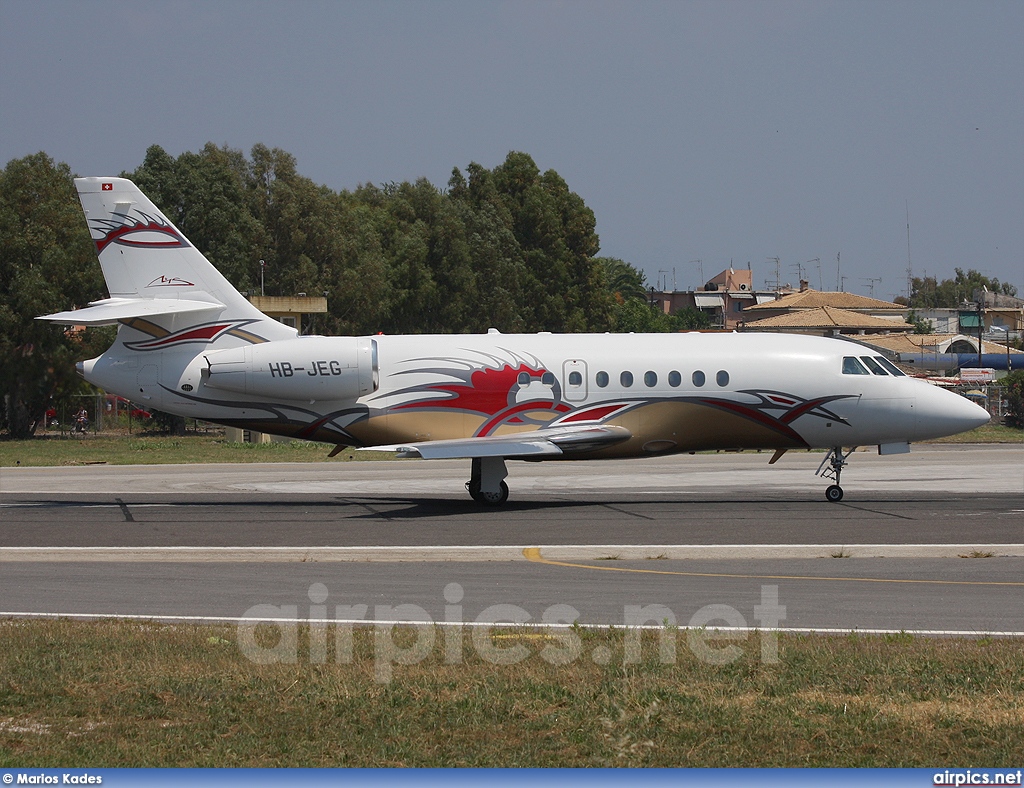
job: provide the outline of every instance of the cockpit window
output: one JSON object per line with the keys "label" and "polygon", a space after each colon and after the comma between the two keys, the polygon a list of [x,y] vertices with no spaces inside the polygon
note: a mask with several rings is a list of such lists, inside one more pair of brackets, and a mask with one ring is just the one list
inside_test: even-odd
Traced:
{"label": "cockpit window", "polygon": [[880,356],[875,356],[874,359],[877,362],[891,374],[895,376],[905,376],[907,375],[887,359]]}
{"label": "cockpit window", "polygon": [[860,361],[855,357],[844,357],[842,370],[843,374],[860,375],[866,375],[870,374]]}
{"label": "cockpit window", "polygon": [[888,373],[870,357],[864,356],[860,358],[873,374],[883,376],[887,376]]}

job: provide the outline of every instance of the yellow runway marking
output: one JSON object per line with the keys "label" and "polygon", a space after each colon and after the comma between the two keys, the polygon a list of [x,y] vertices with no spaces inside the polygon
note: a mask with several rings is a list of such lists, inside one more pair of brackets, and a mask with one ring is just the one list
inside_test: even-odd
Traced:
{"label": "yellow runway marking", "polygon": [[533,547],[523,549],[523,556],[531,562],[556,566],[604,571],[697,577],[772,580],[798,580],[846,582],[953,585],[966,586],[997,586],[1024,587],[1024,582],[1002,581],[974,581],[848,577],[744,574],[674,571],[591,565],[558,561],[542,558],[541,548]]}

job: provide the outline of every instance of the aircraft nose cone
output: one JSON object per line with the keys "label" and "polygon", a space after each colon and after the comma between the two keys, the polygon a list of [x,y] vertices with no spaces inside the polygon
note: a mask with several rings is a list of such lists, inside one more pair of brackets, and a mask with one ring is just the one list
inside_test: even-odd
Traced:
{"label": "aircraft nose cone", "polygon": [[952,392],[946,391],[934,386],[930,386],[917,396],[917,424],[918,440],[924,440],[952,435],[971,430],[986,424],[990,419],[989,413],[983,408],[966,398]]}

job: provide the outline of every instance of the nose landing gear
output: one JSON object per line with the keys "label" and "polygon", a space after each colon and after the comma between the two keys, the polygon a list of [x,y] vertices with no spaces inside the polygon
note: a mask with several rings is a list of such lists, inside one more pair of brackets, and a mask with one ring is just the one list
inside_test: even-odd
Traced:
{"label": "nose landing gear", "polygon": [[842,500],[844,493],[840,485],[841,473],[847,462],[847,458],[855,451],[856,446],[844,453],[842,447],[833,447],[819,466],[815,474],[826,479],[832,479],[835,483],[826,488],[825,497],[829,502],[836,503]]}

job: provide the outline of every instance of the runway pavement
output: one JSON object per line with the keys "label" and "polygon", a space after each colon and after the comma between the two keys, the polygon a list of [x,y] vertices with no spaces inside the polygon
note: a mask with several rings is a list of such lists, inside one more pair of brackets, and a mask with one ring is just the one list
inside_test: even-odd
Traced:
{"label": "runway pavement", "polygon": [[782,627],[1024,633],[1024,446],[927,447],[899,457],[855,454],[843,480],[847,498],[838,505],[823,501],[823,483],[812,475],[823,454],[791,453],[769,468],[768,454],[702,455],[607,463],[509,463],[512,498],[503,510],[480,509],[464,492],[468,462],[404,462],[0,469],[0,613],[242,618],[254,605],[293,606],[302,620],[325,590],[332,617],[337,606],[367,605],[366,620],[406,603],[417,605],[436,621],[452,606],[444,591],[458,588],[462,621],[487,620],[494,605],[514,605],[538,622],[553,605],[569,605],[584,623],[624,625],[630,606],[647,606],[684,626],[709,605],[725,605],[752,627],[765,593],[775,593],[787,612]]}

